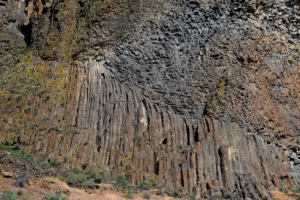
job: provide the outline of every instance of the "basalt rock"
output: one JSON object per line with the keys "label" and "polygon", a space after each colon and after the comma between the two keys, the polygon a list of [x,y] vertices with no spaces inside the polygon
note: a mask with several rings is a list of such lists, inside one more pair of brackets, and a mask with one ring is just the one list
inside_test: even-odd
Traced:
{"label": "basalt rock", "polygon": [[22,26],[24,22],[25,14],[24,12],[25,4],[24,2],[4,1],[0,1],[0,59],[0,76],[4,69],[8,67],[16,62],[19,55],[23,53],[26,47],[26,44],[24,40],[24,36],[22,33],[23,28]]}
{"label": "basalt rock", "polygon": [[[181,188],[184,193],[194,193],[205,198],[214,199],[229,195],[232,199],[243,198],[262,199],[264,191],[282,187],[292,188],[299,185],[300,178],[299,113],[300,100],[299,63],[299,6],[296,1],[283,2],[274,0],[266,1],[200,1],[195,0],[149,1],[109,1],[111,2],[83,1],[53,2],[51,9],[43,2],[44,8],[39,17],[32,17],[32,53],[10,71],[6,71],[1,85],[5,90],[0,115],[0,141],[13,145],[17,143],[25,149],[37,155],[59,159],[63,168],[74,167],[101,170],[108,176],[126,175],[133,185],[149,179],[154,175],[159,179],[158,186],[170,189]],[[15,85],[18,79],[6,78],[17,72],[18,66],[28,66],[32,70],[27,71],[28,76],[19,78],[26,83],[26,87],[13,90],[8,86]],[[61,18],[60,15],[73,16],[75,20]],[[22,102],[17,94],[22,92],[25,98]],[[24,89],[31,91],[25,95]]]}

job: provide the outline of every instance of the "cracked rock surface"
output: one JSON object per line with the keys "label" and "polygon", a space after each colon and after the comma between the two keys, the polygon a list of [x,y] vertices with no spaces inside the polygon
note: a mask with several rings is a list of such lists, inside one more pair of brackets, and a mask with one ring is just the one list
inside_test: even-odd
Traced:
{"label": "cracked rock surface", "polygon": [[[36,154],[58,159],[64,168],[75,167],[102,170],[108,176],[127,175],[133,185],[150,179],[154,173],[159,177],[159,187],[172,188],[182,188],[184,193],[194,193],[204,198],[218,199],[230,192],[232,199],[243,198],[262,199],[264,191],[285,187],[292,188],[300,185],[300,111],[300,88],[299,1],[259,0],[213,0],[156,0],[150,1],[112,0],[99,12],[92,12],[95,7],[90,5],[91,1],[53,2],[51,9],[45,5],[41,15],[31,18],[32,27],[31,46],[35,61],[26,58],[22,66],[29,62],[46,64],[47,73],[43,71],[44,79],[29,77],[36,87],[43,85],[43,80],[47,80],[46,87],[21,102],[16,94],[21,91],[16,89],[10,94],[8,86],[15,85],[9,71],[5,72],[2,85],[10,105],[2,104],[0,115],[0,141],[9,144],[19,143],[26,150]],[[73,16],[77,23],[70,20],[59,16]],[[69,56],[69,48],[75,48],[74,55]],[[67,59],[69,64],[64,68],[60,67]],[[91,10],[92,14],[85,14],[86,10]],[[68,27],[76,27],[72,32]]]}

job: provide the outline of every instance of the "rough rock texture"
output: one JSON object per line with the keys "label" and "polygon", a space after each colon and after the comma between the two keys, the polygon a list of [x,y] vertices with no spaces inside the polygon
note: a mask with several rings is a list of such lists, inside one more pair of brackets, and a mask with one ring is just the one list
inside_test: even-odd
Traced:
{"label": "rough rock texture", "polygon": [[25,15],[24,10],[25,6],[24,2],[20,2],[0,1],[0,48],[1,46],[0,53],[0,76],[4,69],[8,67],[15,62],[19,55],[25,50],[26,46],[24,39],[24,35],[21,34],[22,25],[24,21]]}
{"label": "rough rock texture", "polygon": [[[206,1],[190,0],[116,1],[109,2],[83,1],[53,2],[53,6],[32,20],[32,51],[19,59],[19,64],[3,73],[1,107],[0,140],[10,145],[21,143],[27,151],[59,159],[64,167],[87,167],[102,170],[110,177],[125,173],[133,184],[147,180],[154,174],[159,175],[159,187],[182,188],[184,193],[196,193],[200,196],[215,199],[229,192],[234,200],[239,197],[261,199],[263,192],[275,187],[292,187],[299,185],[300,177],[299,120],[300,88],[299,5],[298,1],[257,0],[253,1]],[[24,95],[23,101],[18,94]]]}
{"label": "rough rock texture", "polygon": [[16,158],[12,156],[9,153],[2,151],[0,153],[0,160],[1,158],[0,167],[0,174],[1,176],[6,174],[9,178],[13,177],[15,178],[22,177],[27,179],[27,181],[30,179],[49,176],[57,176],[62,175],[60,176],[64,176],[66,175],[53,168],[51,169],[44,169],[37,164],[38,163],[30,162],[24,162],[24,160]]}
{"label": "rough rock texture", "polygon": [[57,133],[50,134],[35,151],[42,153],[55,150],[50,156],[57,157],[73,158],[79,168],[80,164],[89,163],[94,168],[106,166],[103,170],[108,170],[112,176],[123,173],[130,174],[132,183],[136,184],[148,178],[153,174],[157,174],[160,179],[160,184],[169,188],[178,188],[182,187],[184,192],[193,192],[202,193],[207,191],[211,195],[221,196],[220,190],[225,191],[234,191],[237,196],[245,195],[257,199],[265,188],[272,187],[273,183],[277,186],[281,184],[293,185],[292,178],[282,150],[273,145],[268,147],[262,137],[244,131],[237,123],[228,123],[209,118],[205,118],[199,123],[177,116],[153,104],[143,97],[136,89],[125,87],[117,82],[102,66],[90,60],[86,66],[84,75],[75,81],[79,86],[78,90],[80,97],[76,103],[77,107],[73,107],[77,114],[72,114],[73,118],[71,124],[84,132],[76,134],[64,134],[63,139]]}

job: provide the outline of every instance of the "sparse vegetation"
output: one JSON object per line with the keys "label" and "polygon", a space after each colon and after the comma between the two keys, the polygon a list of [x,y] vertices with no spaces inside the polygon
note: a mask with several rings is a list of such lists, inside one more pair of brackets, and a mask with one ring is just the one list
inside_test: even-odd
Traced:
{"label": "sparse vegetation", "polygon": [[221,88],[225,86],[226,84],[227,83],[223,80],[218,84],[218,88]]}
{"label": "sparse vegetation", "polygon": [[172,189],[168,191],[167,190],[167,195],[171,197],[177,198],[181,198],[182,196],[182,190],[180,189]]}
{"label": "sparse vegetation", "polygon": [[164,195],[164,191],[160,189],[155,192],[157,196],[158,195],[162,195],[163,196]]}
{"label": "sparse vegetation", "polygon": [[152,188],[153,186],[154,185],[150,182],[144,181],[145,182],[141,182],[139,185],[139,189],[140,188],[144,190],[148,190]]}
{"label": "sparse vegetation", "polygon": [[189,200],[196,200],[196,196],[198,196],[194,193],[193,193],[189,195]]}
{"label": "sparse vegetation", "polygon": [[104,178],[102,173],[95,173],[93,174],[94,182],[97,184],[102,183]]}
{"label": "sparse vegetation", "polygon": [[80,187],[87,187],[89,188],[94,186],[92,185],[94,185],[92,181],[88,180],[88,178],[85,173],[80,173],[78,174],[69,174],[67,179],[67,183],[71,186]]}
{"label": "sparse vegetation", "polygon": [[88,188],[93,188],[95,185],[103,182],[103,174],[98,172],[94,172],[90,171],[82,172],[81,171],[76,169],[73,169],[68,172],[67,182],[70,186]]}
{"label": "sparse vegetation", "polygon": [[149,181],[145,181],[140,183],[139,186],[140,189],[147,190],[154,188],[158,183],[158,176],[155,174],[154,174],[150,177]]}
{"label": "sparse vegetation", "polygon": [[295,188],[291,191],[294,193],[300,193],[300,188],[298,187],[296,188]]}
{"label": "sparse vegetation", "polygon": [[217,96],[218,98],[224,96],[226,91],[226,86],[227,84],[225,80],[222,80],[217,86]]}
{"label": "sparse vegetation", "polygon": [[281,187],[280,190],[280,192],[285,193],[289,192],[288,191],[288,188],[285,187]]}
{"label": "sparse vegetation", "polygon": [[9,190],[5,190],[7,191],[4,191],[1,197],[1,200],[18,200],[18,199],[17,195],[13,192]]}
{"label": "sparse vegetation", "polygon": [[127,199],[133,199],[134,195],[133,196],[133,192],[131,188],[129,188],[126,193],[124,193],[123,197]]}
{"label": "sparse vegetation", "polygon": [[25,160],[26,162],[30,162],[34,160],[33,155],[29,153],[24,152],[26,151],[20,150],[22,151],[13,150],[12,152],[11,150],[11,155],[17,158],[19,158]]}
{"label": "sparse vegetation", "polygon": [[[50,115],[51,110],[43,116],[37,117],[33,102],[36,102],[36,105],[43,103],[45,107],[49,107],[59,106],[67,101],[67,91],[68,79],[67,74],[70,66],[66,64],[51,64],[38,58],[33,51],[28,50],[25,54],[20,57],[18,63],[10,68],[2,72],[3,75],[0,81],[0,108],[3,114],[12,117],[13,123],[8,123],[9,127],[7,132],[4,136],[5,144],[11,146],[17,144],[24,133],[29,136],[31,133],[38,134],[43,134],[50,130],[46,128],[49,124],[49,121],[44,120],[45,117]],[[1,150],[9,150],[6,148],[1,145]]]}
{"label": "sparse vegetation", "polygon": [[29,177],[25,174],[27,173],[25,173],[21,174],[21,176],[15,181],[14,185],[18,187],[22,187],[21,188],[25,186],[25,183],[28,183]]}
{"label": "sparse vegetation", "polygon": [[66,182],[67,184],[67,180],[63,177],[59,176],[58,179],[59,180],[63,182]]}
{"label": "sparse vegetation", "polygon": [[41,166],[45,168],[57,168],[55,169],[59,168],[60,164],[56,159],[50,159],[41,163]]}
{"label": "sparse vegetation", "polygon": [[128,182],[127,178],[125,176],[121,175],[120,175],[118,176],[117,176],[115,180],[117,185],[120,186],[124,187],[127,186]]}
{"label": "sparse vegetation", "polygon": [[23,190],[18,190],[17,193],[18,197],[19,196],[23,195]]}
{"label": "sparse vegetation", "polygon": [[[86,27],[94,20],[98,13],[100,13],[103,8],[109,4],[110,0],[86,0],[85,5],[81,11],[81,18],[76,22],[78,23],[72,23],[72,24],[64,37],[67,42],[66,47],[63,54],[63,59],[68,60],[75,54],[79,51],[78,48],[78,42],[83,39],[87,36],[86,31]],[[64,14],[64,12],[61,13]]]}
{"label": "sparse vegetation", "polygon": [[6,146],[0,143],[0,150],[5,151],[9,151],[10,150],[9,147]]}
{"label": "sparse vegetation", "polygon": [[150,181],[150,182],[154,187],[157,186],[158,182],[159,182],[159,178],[158,175],[154,174],[152,174],[149,181]]}
{"label": "sparse vegetation", "polygon": [[55,193],[50,193],[45,196],[46,200],[66,200],[69,199],[61,194],[61,191],[58,190],[58,191],[53,192]]}

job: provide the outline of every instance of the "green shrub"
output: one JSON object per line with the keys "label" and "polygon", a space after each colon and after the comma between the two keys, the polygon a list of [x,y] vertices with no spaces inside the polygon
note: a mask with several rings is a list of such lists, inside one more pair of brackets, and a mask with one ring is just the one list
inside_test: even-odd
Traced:
{"label": "green shrub", "polygon": [[222,88],[222,87],[226,86],[226,84],[225,80],[223,80],[218,84],[218,88]]}
{"label": "green shrub", "polygon": [[224,96],[224,95],[226,91],[226,87],[225,87],[227,84],[225,80],[222,80],[217,86],[217,97],[221,97]]}
{"label": "green shrub", "polygon": [[300,188],[298,186],[296,189],[295,187],[292,191],[295,193],[300,193]]}
{"label": "green shrub", "polygon": [[67,183],[72,186],[79,187],[87,187],[89,188],[94,187],[95,183],[96,184],[102,183],[104,178],[102,173],[89,171],[85,172],[81,172],[78,170],[71,169],[73,170],[69,171],[67,179]]}
{"label": "green shrub", "polygon": [[164,192],[161,190],[157,190],[156,193],[156,195],[164,195]]}
{"label": "green shrub", "polygon": [[189,195],[189,200],[196,200],[197,199],[196,196],[198,196],[194,193],[193,193]]}
{"label": "green shrub", "polygon": [[51,159],[50,158],[49,163],[53,168],[59,168],[60,166],[60,162],[59,162],[55,159]]}
{"label": "green shrub", "polygon": [[59,176],[58,179],[59,180],[63,182],[66,182],[67,184],[67,180],[63,177]]}
{"label": "green shrub", "polygon": [[17,193],[18,197],[19,196],[23,195],[23,190],[18,190]]}
{"label": "green shrub", "polygon": [[18,158],[25,160],[25,161],[30,162],[34,160],[33,156],[32,155],[32,154],[24,152],[25,151],[21,151],[13,150],[12,152],[11,150],[11,155]]}
{"label": "green shrub", "polygon": [[289,190],[285,187],[281,187],[283,188],[280,188],[280,192],[285,193],[289,192],[287,191]]}
{"label": "green shrub", "polygon": [[139,185],[140,188],[144,190],[148,190],[152,188],[154,186],[153,183],[145,181],[143,183],[142,181]]}
{"label": "green shrub", "polygon": [[73,168],[68,170],[69,173],[73,173],[78,174],[82,172],[80,169],[76,168]]}
{"label": "green shrub", "polygon": [[52,168],[52,167],[49,162],[45,161],[41,163],[41,166],[44,168]]}
{"label": "green shrub", "polygon": [[60,163],[55,159],[50,159],[47,161],[42,162],[41,166],[45,168],[54,168],[58,169],[60,165]]}
{"label": "green shrub", "polygon": [[125,176],[120,175],[118,176],[117,176],[115,180],[116,180],[117,185],[123,186],[127,186],[128,182],[128,181]]}
{"label": "green shrub", "polygon": [[104,179],[103,173],[93,173],[94,182],[97,184],[102,183]]}
{"label": "green shrub", "polygon": [[87,180],[83,182],[81,186],[81,187],[88,188],[92,188],[96,185],[95,184],[92,180]]}
{"label": "green shrub", "polygon": [[83,183],[88,180],[86,174],[82,173],[76,174],[72,174],[72,173],[68,175],[67,179],[67,183],[72,186],[82,186]]}
{"label": "green shrub", "polygon": [[177,198],[181,198],[182,196],[181,191],[182,193],[181,189],[174,189],[167,191],[167,194],[171,197]]}
{"label": "green shrub", "polygon": [[133,195],[132,189],[130,189],[125,193],[124,193],[123,197],[127,199],[133,199],[134,196]]}
{"label": "green shrub", "polygon": [[150,178],[150,180],[148,181],[141,182],[139,185],[140,188],[144,190],[148,190],[154,187],[158,184],[158,176],[155,174],[153,174]]}
{"label": "green shrub", "polygon": [[9,151],[10,150],[9,147],[6,146],[1,144],[0,142],[0,150],[5,151]]}
{"label": "green shrub", "polygon": [[62,195],[61,192],[62,191],[57,190],[59,191],[53,192],[55,193],[50,193],[45,196],[46,200],[67,200],[68,198]]}
{"label": "green shrub", "polygon": [[7,191],[4,191],[1,197],[1,200],[17,200],[17,195],[13,192],[9,190],[5,190]]}
{"label": "green shrub", "polygon": [[154,187],[158,184],[159,180],[159,179],[158,175],[154,174],[150,177],[150,180],[149,180],[153,187]]}

